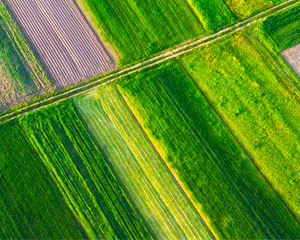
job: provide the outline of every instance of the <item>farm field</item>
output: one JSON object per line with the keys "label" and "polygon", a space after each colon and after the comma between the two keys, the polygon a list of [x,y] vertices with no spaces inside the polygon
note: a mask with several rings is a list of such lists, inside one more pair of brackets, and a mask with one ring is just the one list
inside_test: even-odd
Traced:
{"label": "farm field", "polygon": [[244,19],[272,7],[276,5],[288,1],[286,0],[224,0],[224,1],[235,15],[240,19]]}
{"label": "farm field", "polygon": [[95,76],[115,68],[115,63],[106,49],[98,37],[94,33],[77,7],[72,0],[60,1],[53,1],[25,0],[21,1],[15,0],[3,0],[11,11],[24,32],[32,44],[39,57],[46,67],[49,77],[57,88],[62,88],[79,82]]}
{"label": "farm field", "polygon": [[28,44],[22,35],[18,27],[7,10],[2,1],[0,1],[0,111],[7,109],[29,99],[34,95],[39,95],[39,93],[48,89],[49,87],[49,82],[45,74]]}
{"label": "farm field", "polygon": [[289,83],[290,79],[279,70],[273,60],[260,46],[259,42],[244,33],[239,33],[218,43],[202,48],[181,60],[189,73],[216,109],[237,138],[251,155],[256,164],[282,198],[297,217],[299,222],[300,215],[299,168],[298,160],[300,155],[299,143],[299,120],[300,108],[297,90],[293,85]]}
{"label": "farm field", "polygon": [[[154,0],[147,1],[129,0],[115,0],[111,1],[105,0],[80,0],[81,4],[86,6],[101,32],[100,33],[107,42],[114,46],[120,57],[119,64],[123,65],[147,58],[151,55],[180,42],[193,38],[206,35],[210,32],[213,32],[233,23],[236,19],[231,13],[223,2],[219,0],[210,1],[196,0],[173,0],[169,1],[165,0],[158,2]],[[212,8],[215,11],[211,12]]]}
{"label": "farm field", "polygon": [[178,185],[156,150],[145,135],[120,94],[116,89],[106,88],[101,88],[86,95],[81,96],[75,99],[75,103],[89,130],[97,141],[101,150],[109,163],[121,180],[135,205],[139,210],[148,224],[151,230],[158,239],[210,239],[212,238],[201,218],[185,194]]}
{"label": "farm field", "polygon": [[81,225],[89,239],[152,239],[151,235],[144,222],[130,202],[111,169],[104,159],[97,147],[89,135],[74,109],[71,101],[68,101],[52,107],[23,117],[20,121],[20,123],[28,139],[51,175],[64,199],[76,219]]}
{"label": "farm field", "polygon": [[218,239],[296,239],[300,237],[300,227],[289,211],[260,174],[247,155],[234,139],[193,82],[180,66],[172,61],[169,65],[138,75],[133,79],[129,78],[119,84],[124,97],[135,115],[164,159],[171,167],[175,173],[191,194],[193,200],[198,206],[199,212],[205,216],[206,221]]}
{"label": "farm field", "polygon": [[273,41],[274,44],[277,48],[278,52],[294,46],[300,42],[299,23],[300,25],[300,3],[294,7],[286,11],[281,12],[278,14],[271,16],[265,21],[263,23],[263,27],[264,31],[268,34]]}
{"label": "farm field", "polygon": [[17,121],[12,121],[0,126],[0,218],[0,239],[80,239],[85,238],[69,209],[52,178],[36,152],[34,151],[23,130],[20,126]]}
{"label": "farm field", "polygon": [[0,239],[85,239],[180,240],[273,239],[300,240],[300,85],[300,2],[296,0],[104,0],[66,0],[60,1],[42,0],[0,0]]}

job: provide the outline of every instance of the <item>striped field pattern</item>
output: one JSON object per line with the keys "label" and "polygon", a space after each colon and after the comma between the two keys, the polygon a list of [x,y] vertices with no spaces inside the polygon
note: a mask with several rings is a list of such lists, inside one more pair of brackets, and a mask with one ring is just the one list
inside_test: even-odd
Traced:
{"label": "striped field pattern", "polygon": [[123,183],[138,209],[143,215],[145,219],[156,236],[160,239],[211,239],[210,234],[197,212],[177,183],[167,167],[142,130],[117,90],[102,90],[93,92],[88,95],[79,97],[75,100],[80,113],[98,142],[107,160],[113,167]]}
{"label": "striped field pattern", "polygon": [[97,36],[95,35],[77,6],[70,0],[65,0],[53,1],[47,0],[43,1],[37,0],[5,0],[5,2],[12,12],[25,34],[31,42],[46,67],[52,79],[59,88],[74,84],[102,73],[111,70],[115,65],[113,60]]}

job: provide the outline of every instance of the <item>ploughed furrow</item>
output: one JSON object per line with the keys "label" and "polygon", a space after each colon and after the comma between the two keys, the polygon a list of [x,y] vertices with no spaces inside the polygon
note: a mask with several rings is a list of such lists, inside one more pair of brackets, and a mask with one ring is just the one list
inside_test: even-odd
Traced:
{"label": "ploughed furrow", "polygon": [[91,133],[93,133],[108,162],[110,163],[124,185],[131,198],[143,216],[158,239],[209,239],[211,236],[201,218],[185,194],[181,189],[165,164],[145,135],[117,90],[108,90],[102,89],[93,92],[88,95],[76,98],[75,101],[79,111],[87,125]]}
{"label": "ploughed furrow", "polygon": [[15,16],[16,19],[22,27],[25,33],[35,48],[41,59],[44,63],[58,88],[62,88],[66,86],[74,84],[102,73],[111,70],[115,65],[112,58],[92,30],[73,1],[69,0],[65,1],[52,1],[26,0],[22,1],[14,0],[5,0],[7,5]]}
{"label": "ploughed furrow", "polygon": [[[38,52],[42,61],[46,64],[50,73],[52,78],[57,79],[56,83],[59,87],[66,83],[65,78],[68,75],[72,79],[76,79],[80,77],[77,72],[75,68],[71,67],[75,64],[64,64],[72,62],[72,59],[64,52],[62,47],[58,43],[55,39],[55,34],[48,25],[42,18],[41,16],[37,14],[38,10],[34,4],[30,7],[24,1],[16,3],[17,2],[8,0],[9,4],[8,6],[12,9],[14,9],[14,13],[19,22],[23,22],[22,27],[29,39],[35,47],[39,49]],[[56,49],[56,54],[51,54],[47,48],[52,49]],[[34,14],[36,14],[35,18],[31,18]]]}

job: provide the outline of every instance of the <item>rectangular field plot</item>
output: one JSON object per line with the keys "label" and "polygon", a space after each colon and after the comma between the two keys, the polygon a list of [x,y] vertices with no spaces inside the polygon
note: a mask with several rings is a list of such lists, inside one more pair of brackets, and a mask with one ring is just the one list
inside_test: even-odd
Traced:
{"label": "rectangular field plot", "polygon": [[[71,100],[52,107],[25,116],[20,120],[20,124],[24,130],[27,138],[49,172],[57,186],[60,193],[69,207],[76,220],[82,227],[87,236],[85,239],[152,239],[152,235],[148,230],[143,219],[127,197],[111,169],[89,135],[74,109]],[[83,239],[78,237],[70,238],[71,239]]]}
{"label": "rectangular field plot", "polygon": [[184,65],[199,87],[203,91],[229,127],[251,156],[256,164],[283,200],[299,220],[300,216],[300,167],[299,163],[300,155],[300,121],[300,103],[297,90],[293,85],[288,83],[289,77],[284,74],[270,55],[252,35],[246,36],[240,33],[216,43],[200,49],[182,59]]}
{"label": "rectangular field plot", "polygon": [[[292,239],[300,237],[300,227],[283,203],[277,196],[253,164],[250,158],[232,136],[219,117],[192,80],[185,72],[183,68],[178,66],[174,60],[169,65],[137,75],[133,78],[129,78],[119,83],[122,94],[134,114],[155,146],[168,164],[188,193],[217,239]],[[198,71],[200,80],[202,71]],[[209,72],[212,68],[206,68]],[[205,60],[205,55],[201,57]]]}
{"label": "rectangular field plot", "polygon": [[17,25],[14,21],[1,0],[0,1],[0,111],[2,111],[29,99],[34,95],[38,95],[42,92],[49,90],[49,82],[46,76],[28,43],[22,35]]}
{"label": "rectangular field plot", "polygon": [[4,0],[18,22],[21,26],[23,31],[32,44],[42,61],[46,67],[51,79],[53,80],[58,88],[62,88],[66,86],[71,85],[100,74],[107,71],[111,70],[115,65],[111,57],[101,42],[89,26],[86,20],[72,0],[57,1],[45,0]]}
{"label": "rectangular field plot", "polygon": [[146,136],[136,120],[128,108],[120,93],[115,89],[109,89],[101,88],[98,90],[76,98],[75,101],[78,110],[97,142],[106,159],[117,174],[133,202],[144,218],[157,239],[212,239],[210,234],[198,213],[195,209],[170,172],[168,168]]}

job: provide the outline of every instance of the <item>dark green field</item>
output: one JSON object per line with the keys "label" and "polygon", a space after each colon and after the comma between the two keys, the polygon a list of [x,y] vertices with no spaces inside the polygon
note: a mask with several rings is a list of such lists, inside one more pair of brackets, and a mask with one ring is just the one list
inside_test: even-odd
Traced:
{"label": "dark green field", "polygon": [[277,239],[300,238],[300,227],[291,214],[260,174],[244,151],[235,140],[192,80],[177,63],[172,62],[168,65],[128,79],[120,83],[120,87],[133,111],[152,140],[158,143],[162,154],[191,192],[195,202],[200,204],[201,213],[217,237],[221,239],[245,239],[256,238]]}
{"label": "dark green field", "polygon": [[0,239],[81,239],[85,237],[68,207],[51,176],[44,165],[38,154],[34,150],[27,138],[23,130],[16,120],[0,126],[0,209]]}
{"label": "dark green field", "polygon": [[277,47],[279,52],[286,49],[300,43],[300,33],[299,29],[300,19],[300,4],[294,7],[287,11],[284,11],[276,15],[271,16],[267,20],[263,22],[263,27],[266,32],[271,38]]}

